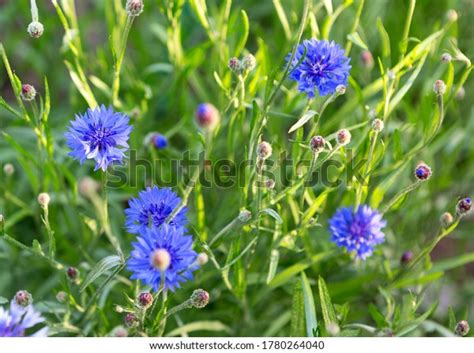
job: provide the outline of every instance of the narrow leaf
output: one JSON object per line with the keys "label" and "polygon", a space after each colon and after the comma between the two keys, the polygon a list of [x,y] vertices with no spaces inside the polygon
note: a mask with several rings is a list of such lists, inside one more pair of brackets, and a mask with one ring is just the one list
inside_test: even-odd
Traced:
{"label": "narrow leaf", "polygon": [[317,320],[316,311],[313,294],[308,279],[303,271],[301,274],[301,279],[304,297],[304,304],[306,323],[306,333],[308,337],[313,337],[317,336]]}
{"label": "narrow leaf", "polygon": [[317,112],[313,110],[309,110],[289,129],[288,133],[291,133],[298,129],[308,122],[312,117],[318,114]]}
{"label": "narrow leaf", "polygon": [[106,257],[99,261],[96,265],[88,274],[86,278],[82,284],[80,290],[82,292],[92,283],[98,278],[105,273],[110,270],[115,268],[121,264],[122,262],[119,256],[115,255],[110,256]]}

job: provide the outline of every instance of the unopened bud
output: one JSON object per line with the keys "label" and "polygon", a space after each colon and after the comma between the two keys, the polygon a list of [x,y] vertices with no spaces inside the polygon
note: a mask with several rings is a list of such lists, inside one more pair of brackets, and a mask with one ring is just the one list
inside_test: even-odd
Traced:
{"label": "unopened bud", "polygon": [[125,327],[121,326],[117,326],[110,332],[109,336],[114,337],[128,337],[128,331]]}
{"label": "unopened bud", "polygon": [[262,141],[257,147],[257,155],[260,160],[265,160],[269,158],[272,154],[272,147],[268,142]]}
{"label": "unopened bud", "polygon": [[142,307],[146,309],[150,307],[153,303],[153,299],[154,301],[152,294],[148,292],[142,292],[138,297],[138,302],[140,305]]}
{"label": "unopened bud", "polygon": [[265,182],[265,187],[268,189],[273,190],[275,187],[275,181],[272,179],[267,179]]}
{"label": "unopened bud", "polygon": [[154,134],[153,134],[151,138],[151,142],[156,149],[160,150],[165,148],[168,146],[168,142],[167,138],[163,135],[158,133]]}
{"label": "unopened bud", "polygon": [[372,128],[375,132],[380,133],[384,128],[384,122],[380,119],[377,118],[372,121]]}
{"label": "unopened bud", "polygon": [[469,323],[463,319],[456,324],[455,330],[455,334],[459,336],[465,336],[469,333],[470,329]]}
{"label": "unopened bud", "polygon": [[447,227],[451,225],[453,223],[454,219],[450,212],[445,212],[441,215],[440,220],[440,222],[443,227]]}
{"label": "unopened bud", "polygon": [[59,303],[63,303],[65,302],[67,297],[67,293],[63,291],[61,291],[56,294],[56,299]]}
{"label": "unopened bud", "polygon": [[203,252],[201,253],[199,253],[196,259],[196,263],[200,266],[204,266],[208,262],[209,258],[207,254],[208,253]]}
{"label": "unopened bud", "polygon": [[440,96],[444,95],[446,91],[446,86],[444,82],[445,81],[440,80],[436,80],[434,84],[433,89],[436,94]]}
{"label": "unopened bud", "polygon": [[33,297],[32,296],[28,291],[24,290],[19,290],[15,295],[15,301],[19,306],[26,307],[30,305],[33,301]]}
{"label": "unopened bud", "polygon": [[467,197],[460,199],[457,204],[456,210],[459,215],[464,215],[471,211],[472,207],[472,202],[471,198]]}
{"label": "unopened bud", "polygon": [[123,307],[119,305],[116,305],[114,309],[117,313],[123,313],[125,311]]}
{"label": "unopened bud", "polygon": [[347,145],[351,140],[351,133],[346,129],[342,129],[337,132],[337,138],[336,136],[337,143],[343,146]]}
{"label": "unopened bud", "polygon": [[127,313],[124,318],[124,322],[127,327],[131,328],[135,328],[139,326],[139,321],[135,314],[131,313]]}
{"label": "unopened bud", "polygon": [[255,69],[256,65],[256,60],[254,56],[255,55],[249,54],[245,56],[244,57],[242,60],[242,66],[245,71],[251,71]]}
{"label": "unopened bud", "polygon": [[151,265],[156,269],[163,272],[167,270],[169,267],[171,263],[171,257],[169,253],[166,249],[157,249],[151,256]]}
{"label": "unopened bud", "polygon": [[460,101],[464,99],[465,95],[466,91],[465,93],[465,89],[464,87],[460,87],[456,93],[456,97],[455,95],[456,100]]}
{"label": "unopened bud", "polygon": [[310,142],[310,146],[311,150],[315,153],[319,153],[323,150],[324,150],[326,143],[325,139],[321,136],[315,136],[311,138]]}
{"label": "unopened bud", "polygon": [[202,289],[196,289],[192,294],[190,298],[190,304],[192,307],[199,308],[204,308],[209,302],[210,297],[208,292]]}
{"label": "unopened bud", "polygon": [[28,84],[23,84],[22,87],[21,94],[20,94],[22,99],[25,101],[31,101],[35,99],[36,95],[36,90],[32,85]]}
{"label": "unopened bud", "polygon": [[233,57],[229,60],[228,65],[229,69],[233,72],[237,74],[240,74],[242,71],[242,64],[238,58],[234,57]]}
{"label": "unopened bud", "polygon": [[92,178],[88,176],[86,176],[79,181],[78,188],[80,193],[84,196],[90,196],[90,195],[98,192],[100,188],[100,184],[95,180]]}
{"label": "unopened bud", "polygon": [[337,336],[339,334],[340,330],[340,329],[339,325],[333,322],[331,322],[326,326],[328,334],[331,336]]}
{"label": "unopened bud", "polygon": [[79,272],[77,268],[73,267],[69,267],[66,271],[66,274],[69,279],[73,281],[77,279],[79,275]]}
{"label": "unopened bud", "polygon": [[412,261],[413,257],[413,253],[411,251],[407,251],[403,253],[400,259],[400,263],[403,265],[407,265],[408,264]]}
{"label": "unopened bud", "polygon": [[365,50],[361,53],[361,57],[360,57],[363,67],[369,70],[371,70],[374,66],[374,61],[373,56],[371,52],[367,50]]}
{"label": "unopened bud", "polygon": [[50,197],[48,193],[40,193],[38,196],[37,200],[39,204],[42,208],[48,208],[48,206],[50,202]]}
{"label": "unopened bud", "polygon": [[448,63],[452,60],[452,56],[448,53],[443,53],[441,56],[441,61],[444,63]]}
{"label": "unopened bud", "polygon": [[431,177],[432,173],[431,168],[427,165],[426,164],[421,162],[421,163],[418,164],[415,170],[415,174],[416,178],[422,181],[427,180]]}
{"label": "unopened bud", "polygon": [[36,39],[40,37],[41,37],[44,32],[44,28],[43,24],[37,21],[32,21],[28,26],[27,30],[29,34],[31,37]]}
{"label": "unopened bud", "polygon": [[196,119],[199,126],[204,129],[210,131],[214,130],[220,122],[220,114],[216,107],[209,103],[204,103],[199,105],[196,111]]}
{"label": "unopened bud", "polygon": [[246,210],[241,210],[243,211],[240,211],[238,218],[241,223],[246,223],[250,221],[252,217],[252,213],[250,211]]}
{"label": "unopened bud", "polygon": [[15,170],[14,166],[12,164],[8,163],[6,165],[5,163],[3,170],[6,176],[10,176],[14,174]]}
{"label": "unopened bud", "polygon": [[449,11],[448,9],[446,16],[448,21],[450,22],[454,22],[458,20],[458,15],[456,11],[452,9],[450,9]]}
{"label": "unopened bud", "polygon": [[344,85],[339,85],[336,87],[336,91],[337,95],[344,95],[346,92],[346,86]]}
{"label": "unopened bud", "polygon": [[143,12],[144,6],[143,1],[141,0],[128,0],[126,4],[126,11],[129,16],[134,17],[138,16]]}

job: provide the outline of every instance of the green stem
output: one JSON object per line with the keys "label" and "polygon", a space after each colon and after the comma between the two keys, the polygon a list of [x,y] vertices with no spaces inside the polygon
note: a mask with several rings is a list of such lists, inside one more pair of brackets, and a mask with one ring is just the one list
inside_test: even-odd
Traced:
{"label": "green stem", "polygon": [[391,199],[387,205],[382,209],[381,214],[385,214],[386,212],[390,210],[390,208],[404,196],[417,188],[422,184],[422,180],[417,180],[416,182],[410,185],[403,189]]}
{"label": "green stem", "polygon": [[120,87],[120,75],[125,53],[126,49],[126,46],[131,28],[134,20],[134,16],[128,16],[124,31],[122,37],[121,45],[119,51],[114,68],[114,73],[112,89],[112,104],[117,106],[118,102],[118,95]]}
{"label": "green stem", "polygon": [[102,215],[102,222],[103,230],[108,239],[111,244],[115,249],[117,253],[122,260],[124,259],[124,255],[120,245],[118,238],[113,234],[109,220],[108,204],[107,181],[107,171],[102,173],[103,203],[100,212]]}
{"label": "green stem", "polygon": [[[374,134],[371,139],[371,143],[368,156],[367,162],[364,173],[363,180],[362,182],[366,184],[367,188],[369,183],[370,177],[369,172],[377,139],[378,135],[378,132],[374,132]],[[362,200],[362,194],[364,186],[363,183],[359,184],[356,192],[356,196],[355,209],[357,209],[360,204]]]}

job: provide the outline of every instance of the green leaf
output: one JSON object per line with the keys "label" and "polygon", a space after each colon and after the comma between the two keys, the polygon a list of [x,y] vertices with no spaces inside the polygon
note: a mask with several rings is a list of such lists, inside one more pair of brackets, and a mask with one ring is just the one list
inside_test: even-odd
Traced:
{"label": "green leaf", "polygon": [[5,298],[0,296],[0,305],[6,304],[10,301],[9,300]]}
{"label": "green leaf", "polygon": [[301,279],[304,297],[304,307],[306,323],[306,335],[309,337],[313,337],[317,336],[317,320],[316,311],[315,307],[313,294],[308,279],[303,271],[301,274]]}
{"label": "green leaf", "polygon": [[305,323],[304,300],[304,295],[301,281],[296,281],[293,291],[293,298],[291,319],[291,323],[290,336],[293,337],[305,337],[306,330],[305,329]]}
{"label": "green leaf", "polygon": [[240,13],[241,14],[242,26],[238,33],[242,33],[235,49],[234,56],[238,57],[241,53],[245,47],[249,34],[249,20],[246,12],[242,9]]}
{"label": "green leaf", "polygon": [[278,213],[274,210],[270,208],[266,208],[262,210],[261,209],[260,214],[265,213],[269,215],[270,216],[275,219],[278,224],[282,224],[283,222],[283,221]]}
{"label": "green leaf", "polygon": [[313,110],[309,110],[289,129],[288,133],[291,133],[303,126],[305,124],[312,118],[319,113]]}
{"label": "green leaf", "polygon": [[112,255],[107,257],[106,257],[99,261],[96,265],[88,274],[86,278],[82,284],[80,290],[82,292],[92,283],[98,278],[110,270],[115,268],[122,264],[122,261],[120,257],[116,255]]}
{"label": "green leaf", "polygon": [[314,265],[314,264],[327,259],[335,255],[335,251],[327,251],[312,256],[312,257],[299,262],[287,268],[283,271],[276,275],[269,285],[271,288],[275,288],[284,284],[295,277],[296,275],[305,270],[310,266]]}
{"label": "green leaf", "polygon": [[386,321],[384,316],[382,315],[374,304],[370,303],[368,309],[369,313],[379,329],[383,328],[387,326],[387,321]]}
{"label": "green leaf", "polygon": [[232,330],[221,322],[219,321],[197,321],[179,327],[173,330],[166,334],[166,337],[174,337],[179,336],[186,335],[192,332],[201,331],[224,332],[228,334],[232,334]]}
{"label": "green leaf", "polygon": [[268,274],[266,283],[269,284],[273,279],[276,273],[278,265],[279,259],[279,252],[277,249],[273,249],[271,252],[270,262]]}
{"label": "green leaf", "polygon": [[417,328],[420,324],[424,322],[436,309],[438,304],[438,302],[434,302],[426,312],[420,316],[413,320],[409,320],[411,321],[405,325],[404,325],[396,332],[396,336],[402,336],[406,335]]}
{"label": "green leaf", "polygon": [[382,54],[383,58],[385,58],[389,57],[391,52],[390,37],[388,33],[384,27],[382,20],[380,18],[377,18],[376,24],[382,44]]}
{"label": "green leaf", "polygon": [[365,43],[361,38],[357,31],[355,32],[348,35],[347,34],[347,39],[359,47],[366,50],[369,50],[367,45]]}
{"label": "green leaf", "polygon": [[453,331],[454,331],[457,323],[456,317],[453,309],[450,305],[448,308],[448,313],[449,321],[448,328]]}
{"label": "green leaf", "polygon": [[320,302],[321,302],[321,306],[324,322],[325,322],[326,330],[333,324],[337,324],[337,320],[335,312],[332,303],[331,298],[324,279],[320,275],[318,282]]}

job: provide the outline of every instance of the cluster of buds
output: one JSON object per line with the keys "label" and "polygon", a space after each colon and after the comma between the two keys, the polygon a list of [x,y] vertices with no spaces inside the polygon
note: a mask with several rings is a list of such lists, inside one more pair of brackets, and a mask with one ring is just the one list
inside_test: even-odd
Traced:
{"label": "cluster of buds", "polygon": [[229,69],[233,72],[239,75],[245,72],[249,72],[254,70],[256,66],[256,60],[253,54],[246,54],[240,61],[237,57],[233,57],[229,60],[228,65]]}
{"label": "cluster of buds", "polygon": [[143,11],[144,7],[143,1],[141,0],[128,0],[126,4],[126,8],[125,9],[129,17],[136,17],[140,15]]}
{"label": "cluster of buds", "polygon": [[436,80],[433,87],[433,91],[439,96],[441,96],[445,94],[446,90],[446,84],[441,80]]}
{"label": "cluster of buds", "polygon": [[202,128],[207,131],[213,131],[218,125],[220,121],[220,113],[214,105],[210,103],[203,103],[198,106],[195,114],[198,125]]}
{"label": "cluster of buds", "polygon": [[423,181],[427,180],[431,177],[432,173],[431,169],[429,166],[422,162],[420,162],[417,166],[415,170],[415,176],[418,180]]}
{"label": "cluster of buds", "polygon": [[338,131],[336,136],[336,140],[338,144],[344,146],[350,143],[351,139],[351,133],[346,129],[342,129]]}
{"label": "cluster of buds", "polygon": [[22,307],[26,307],[33,303],[33,298],[32,296],[28,291],[24,290],[19,290],[15,295],[14,299],[16,304]]}
{"label": "cluster of buds", "polygon": [[22,85],[21,94],[20,92],[21,98],[25,101],[33,101],[35,98],[37,93],[35,88],[32,85],[28,84],[24,84]]}
{"label": "cluster of buds", "polygon": [[326,140],[321,136],[318,135],[311,138],[310,143],[310,147],[313,152],[317,154],[324,150],[326,144]]}
{"label": "cluster of buds", "polygon": [[457,204],[456,209],[458,215],[464,215],[471,211],[472,207],[472,200],[470,197],[460,198]]}
{"label": "cluster of buds", "polygon": [[43,24],[38,21],[33,21],[28,25],[27,30],[29,34],[31,37],[36,39],[40,37],[41,37],[44,32],[44,28]]}

